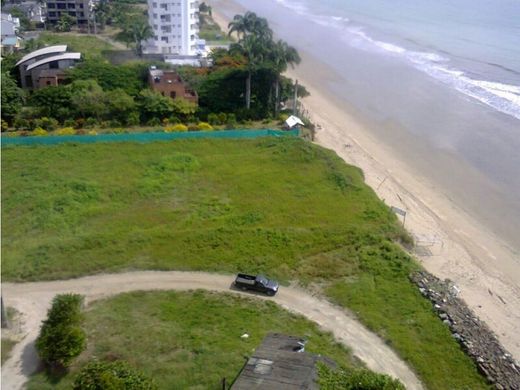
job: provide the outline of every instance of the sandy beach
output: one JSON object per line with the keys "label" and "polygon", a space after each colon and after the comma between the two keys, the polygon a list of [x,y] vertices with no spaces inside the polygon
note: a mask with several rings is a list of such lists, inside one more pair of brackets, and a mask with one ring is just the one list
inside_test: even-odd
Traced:
{"label": "sandy beach", "polygon": [[[520,334],[517,329],[520,322],[520,272],[518,251],[499,239],[495,234],[465,211],[463,205],[456,203],[427,177],[422,175],[392,149],[375,136],[368,124],[359,118],[348,103],[331,97],[326,85],[317,81],[315,74],[329,72],[332,83],[335,75],[311,53],[300,51],[303,61],[297,68],[288,72],[288,76],[296,79],[307,88],[311,95],[303,99],[302,103],[312,121],[318,125],[315,143],[333,150],[348,163],[358,166],[363,170],[366,181],[386,204],[406,211],[405,226],[415,239],[416,247],[413,254],[428,271],[441,278],[452,280],[461,291],[460,295],[468,305],[496,334],[503,345],[516,359],[520,361]],[[230,15],[246,12],[237,4],[229,1],[211,0],[214,20],[226,31]]]}

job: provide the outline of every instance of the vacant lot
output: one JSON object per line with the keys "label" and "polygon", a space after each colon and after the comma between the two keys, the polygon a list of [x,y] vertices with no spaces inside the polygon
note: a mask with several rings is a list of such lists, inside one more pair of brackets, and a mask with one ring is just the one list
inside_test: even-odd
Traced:
{"label": "vacant lot", "polygon": [[[277,332],[308,338],[307,350],[325,355],[348,367],[354,366],[351,355],[329,335],[319,331],[315,325],[301,317],[288,313],[270,301],[265,302],[231,295],[197,291],[193,293],[163,292],[140,292],[125,294],[95,303],[86,313],[86,328],[88,336],[88,350],[82,354],[69,374],[57,382],[41,373],[33,377],[28,389],[70,389],[74,376],[89,358],[108,359],[123,359],[155,379],[161,389],[178,389],[197,388],[204,389],[219,388],[222,378],[226,377],[228,382],[234,379],[244,364],[246,356],[250,356],[268,332]],[[240,338],[246,332],[250,338]]]}
{"label": "vacant lot", "polygon": [[62,33],[44,32],[39,36],[38,40],[46,45],[68,44],[68,51],[74,51],[81,52],[83,56],[88,58],[101,57],[104,51],[117,49],[114,46],[94,36],[75,33]]}
{"label": "vacant lot", "polygon": [[356,312],[362,321],[380,334],[411,364],[430,388],[481,388],[485,385],[473,365],[432,311],[431,306],[408,280],[408,274],[418,266],[392,241],[408,239],[395,217],[364,183],[360,170],[346,165],[333,153],[296,139],[265,138],[256,140],[205,140],[142,144],[134,143],[3,148],[2,157],[3,189],[2,193],[3,229],[2,254],[4,279],[14,281],[64,278],[100,272],[114,272],[125,269],[157,269],[202,270],[222,272],[262,272],[285,281],[297,279],[305,283],[319,284],[332,299]]}

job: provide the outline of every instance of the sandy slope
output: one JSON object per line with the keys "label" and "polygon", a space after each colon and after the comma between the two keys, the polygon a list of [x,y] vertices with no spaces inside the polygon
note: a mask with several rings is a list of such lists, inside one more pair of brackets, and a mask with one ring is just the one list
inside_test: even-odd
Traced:
{"label": "sandy slope", "polygon": [[241,292],[229,289],[234,277],[229,276],[195,272],[159,271],[142,271],[117,274],[106,274],[62,281],[41,282],[17,284],[6,283],[2,284],[2,294],[6,302],[21,312],[24,320],[23,330],[27,335],[14,349],[11,357],[2,368],[2,388],[12,390],[22,388],[28,376],[36,370],[38,363],[33,344],[50,303],[55,294],[72,292],[85,295],[87,303],[97,299],[124,292],[139,290],[186,290],[201,289],[230,292],[272,300],[284,308],[304,316],[320,325],[322,329],[332,332],[337,340],[349,347],[358,358],[365,362],[368,367],[376,371],[387,373],[398,378],[410,389],[423,389],[416,376],[384,342],[358,322],[351,315],[327,302],[300,289],[292,287],[283,287],[275,297],[271,298]]}
{"label": "sandy slope", "polygon": [[[453,280],[461,290],[461,296],[469,306],[497,335],[500,342],[520,361],[520,333],[518,329],[520,322],[520,254],[505,244],[483,226],[476,222],[426,178],[420,176],[391,150],[372,136],[365,125],[346,110],[347,105],[327,97],[326,87],[313,83],[316,73],[329,71],[307,53],[303,53],[305,60],[314,61],[310,66],[301,66],[289,72],[288,76],[299,80],[312,94],[302,101],[314,123],[321,125],[316,137],[317,144],[333,150],[348,163],[358,166],[363,170],[366,181],[386,204],[406,210],[406,228],[415,237],[417,248],[414,254],[427,270],[439,277]],[[219,10],[227,9],[226,14],[243,13],[244,9],[233,1],[211,0],[214,19],[226,32],[228,20]]]}

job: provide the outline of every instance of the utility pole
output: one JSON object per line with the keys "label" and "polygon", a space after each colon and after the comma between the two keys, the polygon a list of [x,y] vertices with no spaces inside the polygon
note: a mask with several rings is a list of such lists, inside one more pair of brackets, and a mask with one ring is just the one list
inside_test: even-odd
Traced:
{"label": "utility pole", "polygon": [[294,92],[294,102],[293,111],[293,115],[297,116],[297,108],[298,90],[298,80],[295,81]]}

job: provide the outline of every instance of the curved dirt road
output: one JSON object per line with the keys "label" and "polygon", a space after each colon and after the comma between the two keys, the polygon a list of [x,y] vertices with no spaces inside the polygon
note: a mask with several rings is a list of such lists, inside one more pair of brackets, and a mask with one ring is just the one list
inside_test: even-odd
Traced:
{"label": "curved dirt road", "polygon": [[287,310],[300,314],[320,325],[322,329],[332,332],[337,340],[350,348],[354,354],[372,370],[389,374],[400,379],[408,389],[423,389],[422,385],[416,376],[400,358],[374,334],[369,331],[349,314],[326,301],[297,288],[283,287],[273,299],[231,290],[232,276],[194,272],[162,271],[142,271],[117,274],[106,274],[61,281],[25,283],[21,284],[3,283],[2,294],[5,303],[21,312],[23,317],[25,337],[14,347],[11,358],[2,366],[2,388],[12,390],[21,389],[28,376],[36,370],[39,364],[34,347],[34,342],[51,301],[56,294],[72,292],[84,295],[87,303],[97,299],[125,292],[140,290],[186,290],[201,289],[242,294],[259,298],[272,300]]}

